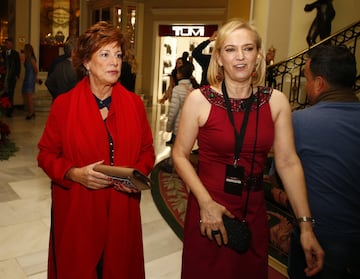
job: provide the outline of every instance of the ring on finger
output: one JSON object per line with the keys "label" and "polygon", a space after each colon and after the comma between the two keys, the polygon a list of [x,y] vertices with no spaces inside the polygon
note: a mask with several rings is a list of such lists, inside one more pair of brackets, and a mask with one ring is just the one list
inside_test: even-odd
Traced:
{"label": "ring on finger", "polygon": [[212,236],[216,236],[216,235],[220,234],[220,230],[212,230]]}

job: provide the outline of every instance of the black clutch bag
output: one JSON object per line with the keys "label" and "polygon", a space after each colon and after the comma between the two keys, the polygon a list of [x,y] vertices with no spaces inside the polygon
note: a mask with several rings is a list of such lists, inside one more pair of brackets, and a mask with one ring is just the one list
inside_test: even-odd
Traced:
{"label": "black clutch bag", "polygon": [[246,220],[240,220],[236,218],[230,218],[225,215],[223,215],[223,221],[225,228],[227,232],[228,239],[228,243],[227,246],[232,249],[239,253],[243,253],[247,251],[249,249],[251,240],[251,232],[247,224]]}

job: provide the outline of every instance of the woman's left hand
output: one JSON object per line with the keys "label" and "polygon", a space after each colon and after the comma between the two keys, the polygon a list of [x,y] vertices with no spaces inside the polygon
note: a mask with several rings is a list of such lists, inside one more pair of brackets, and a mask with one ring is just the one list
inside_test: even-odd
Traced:
{"label": "woman's left hand", "polygon": [[[324,252],[322,248],[318,242],[312,228],[301,228],[301,242],[302,246],[305,256],[307,266],[304,271],[307,277],[312,276],[319,272],[323,268],[324,260]],[[300,224],[303,226],[311,226],[311,224]]]}
{"label": "woman's left hand", "polygon": [[222,216],[226,215],[231,218],[235,217],[224,206],[212,200],[200,206],[200,214],[201,218],[200,223],[200,228],[202,235],[207,236],[211,240],[215,240],[220,247],[223,244],[227,244],[228,240],[226,230],[223,223]]}

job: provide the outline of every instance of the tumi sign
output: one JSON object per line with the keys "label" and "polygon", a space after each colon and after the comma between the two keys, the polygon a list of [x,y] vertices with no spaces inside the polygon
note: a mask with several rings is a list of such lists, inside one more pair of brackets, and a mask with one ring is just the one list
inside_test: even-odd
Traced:
{"label": "tumi sign", "polygon": [[159,25],[159,36],[166,36],[187,37],[210,37],[213,33],[215,31],[218,29],[218,25]]}
{"label": "tumi sign", "polygon": [[204,36],[205,30],[204,26],[173,26],[171,30],[175,32],[175,36],[183,36],[187,37],[198,36]]}

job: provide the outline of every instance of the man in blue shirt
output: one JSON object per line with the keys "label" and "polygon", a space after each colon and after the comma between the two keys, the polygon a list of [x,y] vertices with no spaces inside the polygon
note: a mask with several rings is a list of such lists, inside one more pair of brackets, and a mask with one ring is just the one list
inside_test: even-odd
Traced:
{"label": "man in blue shirt", "polygon": [[[325,252],[325,259],[323,271],[311,278],[326,279],[360,278],[360,183],[360,102],[352,89],[356,79],[356,63],[354,55],[344,46],[329,46],[320,46],[311,51],[305,66],[306,88],[308,98],[313,106],[293,113],[293,122],[296,148],[303,165],[311,211],[316,222],[314,230],[319,241]],[[299,241],[299,234],[295,228],[292,237],[289,258],[289,278],[308,278],[303,271],[305,267],[304,258]]]}

